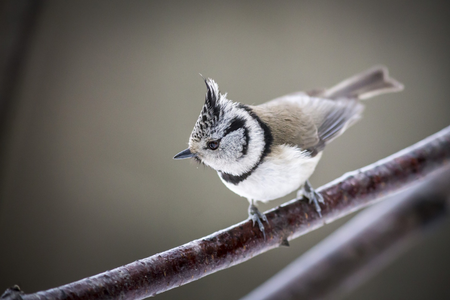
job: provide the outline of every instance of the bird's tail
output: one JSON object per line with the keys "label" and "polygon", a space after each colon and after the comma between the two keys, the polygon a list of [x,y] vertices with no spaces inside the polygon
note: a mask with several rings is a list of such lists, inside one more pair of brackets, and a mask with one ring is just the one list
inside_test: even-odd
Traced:
{"label": "bird's tail", "polygon": [[349,98],[366,99],[385,93],[397,92],[403,90],[404,85],[389,76],[388,69],[384,66],[375,66],[366,71],[355,75],[326,90],[322,91],[318,97],[330,99]]}

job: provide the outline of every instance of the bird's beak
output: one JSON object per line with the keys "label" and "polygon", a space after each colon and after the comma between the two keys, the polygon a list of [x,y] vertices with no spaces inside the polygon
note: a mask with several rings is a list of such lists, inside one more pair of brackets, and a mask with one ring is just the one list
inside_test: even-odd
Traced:
{"label": "bird's beak", "polygon": [[187,149],[182,151],[174,156],[173,159],[177,159],[176,160],[180,159],[184,159],[191,158],[196,156],[196,154],[191,152],[189,148]]}

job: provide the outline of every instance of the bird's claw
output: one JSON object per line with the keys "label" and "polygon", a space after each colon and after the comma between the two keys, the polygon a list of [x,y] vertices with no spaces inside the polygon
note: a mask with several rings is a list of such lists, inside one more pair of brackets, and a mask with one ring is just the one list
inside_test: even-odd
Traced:
{"label": "bird's claw", "polygon": [[321,218],[322,218],[321,209],[319,203],[324,203],[324,199],[322,195],[316,192],[311,186],[309,182],[310,181],[306,181],[302,189],[298,192],[297,196],[299,199],[302,195],[303,196],[309,199],[309,204],[314,203],[315,207],[316,210],[320,217]]}
{"label": "bird's claw", "polygon": [[251,204],[249,207],[248,214],[249,212],[249,217],[252,221],[254,227],[256,223],[257,223],[260,230],[263,234],[265,240],[266,239],[265,230],[264,226],[262,222],[262,221],[267,222],[268,222],[268,220],[266,216],[260,212],[259,211],[257,207],[255,205]]}

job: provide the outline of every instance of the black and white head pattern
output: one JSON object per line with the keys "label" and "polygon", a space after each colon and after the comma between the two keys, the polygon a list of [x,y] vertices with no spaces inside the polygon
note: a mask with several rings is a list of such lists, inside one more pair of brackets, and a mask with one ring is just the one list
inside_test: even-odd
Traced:
{"label": "black and white head pattern", "polygon": [[270,145],[266,146],[268,133],[270,135],[269,129],[254,114],[249,107],[241,104],[232,102],[226,98],[226,94],[221,94],[217,84],[214,80],[208,78],[205,81],[207,89],[203,108],[191,134],[189,142],[189,147],[192,153],[195,153],[197,159],[223,174],[234,176],[240,176],[250,171],[256,167],[269,150]]}

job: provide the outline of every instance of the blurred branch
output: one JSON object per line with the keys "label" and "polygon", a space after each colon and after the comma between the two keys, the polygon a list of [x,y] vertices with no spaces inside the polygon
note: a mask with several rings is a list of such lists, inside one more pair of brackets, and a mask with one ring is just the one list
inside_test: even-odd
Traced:
{"label": "blurred branch", "polygon": [[241,300],[276,300],[299,299],[336,299],[349,293],[394,259],[401,253],[424,236],[424,231],[448,214],[450,202],[450,168],[443,172],[439,172],[423,183],[390,199],[362,212],[336,231],[253,291]]}
{"label": "blurred branch", "polygon": [[34,36],[35,28],[42,6],[43,0],[5,0],[0,3],[0,81],[0,129],[3,129],[6,117],[12,106],[15,90],[20,80],[21,73]]}
{"label": "blurred branch", "polygon": [[4,0],[0,2],[0,146],[0,177],[4,176],[4,171],[6,163],[5,151],[8,141],[11,137],[8,134],[8,128],[14,117],[17,106],[17,95],[21,81],[22,73],[26,66],[26,59],[30,52],[32,42],[35,35],[36,27],[43,7],[44,0]]}
{"label": "blurred branch", "polygon": [[313,206],[304,201],[293,200],[266,213],[268,220],[266,227],[266,241],[257,227],[253,227],[252,222],[248,220],[200,239],[115,269],[56,288],[32,294],[25,294],[13,289],[7,290],[1,299],[98,299],[140,299],[158,294],[201,278],[205,276],[248,260],[255,256],[277,247],[288,244],[288,240],[295,238],[370,204],[378,201],[383,197],[403,189],[432,172],[441,168],[450,161],[450,126],[430,137],[387,158],[359,170],[349,173],[318,189],[325,199],[325,204],[321,205],[323,218],[319,217]]}

